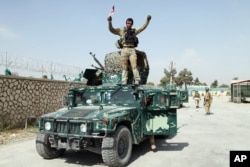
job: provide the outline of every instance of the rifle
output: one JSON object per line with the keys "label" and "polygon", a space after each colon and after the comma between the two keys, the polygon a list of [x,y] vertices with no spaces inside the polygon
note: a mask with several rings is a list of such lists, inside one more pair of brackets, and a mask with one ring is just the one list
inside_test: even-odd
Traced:
{"label": "rifle", "polygon": [[98,70],[101,70],[101,68],[96,66],[92,64],[91,66]]}
{"label": "rifle", "polygon": [[101,67],[99,68],[92,65],[94,67],[97,69],[105,70],[104,69],[104,67],[95,56],[96,55],[91,52],[88,54],[92,55],[92,56],[97,64]]}

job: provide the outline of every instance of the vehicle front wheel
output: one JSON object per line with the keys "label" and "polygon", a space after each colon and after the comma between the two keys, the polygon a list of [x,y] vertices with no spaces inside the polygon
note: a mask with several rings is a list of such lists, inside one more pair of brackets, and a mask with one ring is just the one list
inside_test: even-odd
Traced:
{"label": "vehicle front wheel", "polygon": [[103,160],[105,164],[111,167],[122,167],[127,165],[130,159],[132,151],[132,139],[130,131],[126,126],[119,126],[116,131],[113,137],[106,137],[103,139],[102,146],[102,150],[101,152]]}
{"label": "vehicle front wheel", "polygon": [[37,136],[36,141],[36,149],[39,155],[44,158],[46,159],[50,159],[58,157],[62,155],[65,151],[65,149],[61,149],[59,150],[55,148],[51,148],[48,138],[50,136],[47,134],[43,134],[39,133]]}

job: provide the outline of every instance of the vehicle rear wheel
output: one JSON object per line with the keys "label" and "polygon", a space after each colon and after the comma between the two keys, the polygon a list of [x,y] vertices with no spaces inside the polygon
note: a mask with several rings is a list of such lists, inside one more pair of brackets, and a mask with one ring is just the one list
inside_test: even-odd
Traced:
{"label": "vehicle rear wheel", "polygon": [[62,155],[65,151],[65,149],[61,149],[59,150],[55,148],[51,148],[48,138],[50,136],[47,134],[43,134],[39,133],[36,138],[36,149],[39,155],[42,157],[46,159],[50,159],[58,157]]}
{"label": "vehicle rear wheel", "polygon": [[104,163],[109,166],[114,167],[122,167],[127,165],[130,159],[132,151],[132,139],[130,131],[126,126],[119,126],[116,131],[113,137],[106,137],[103,139],[102,146],[102,150],[101,152]]}

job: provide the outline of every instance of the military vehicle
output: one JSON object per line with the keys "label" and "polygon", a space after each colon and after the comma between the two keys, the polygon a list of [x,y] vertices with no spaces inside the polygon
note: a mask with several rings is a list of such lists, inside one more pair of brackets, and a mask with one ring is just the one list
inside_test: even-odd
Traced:
{"label": "military vehicle", "polygon": [[178,104],[178,108],[179,108],[183,107],[183,103],[187,103],[188,101],[188,93],[186,84],[184,82],[185,88],[186,89],[177,89],[177,94]]}
{"label": "military vehicle", "polygon": [[[48,159],[59,157],[67,150],[87,150],[96,153],[101,154],[104,163],[109,166],[125,166],[129,163],[132,153],[132,148],[133,144],[139,144],[150,136],[155,135],[162,136],[175,135],[177,131],[177,115],[176,111],[178,107],[178,92],[175,85],[168,85],[164,88],[146,85],[147,79],[149,72],[149,67],[145,53],[137,50],[138,62],[138,67],[141,78],[141,85],[133,85],[133,76],[130,68],[128,85],[121,85],[121,75],[120,52],[114,52],[106,55],[105,60],[105,66],[97,67],[94,69],[86,69],[84,77],[88,79],[87,86],[80,88],[70,87],[68,94],[68,106],[51,113],[46,114],[41,116],[39,127],[39,132],[36,139],[36,150],[43,158]],[[182,94],[183,98],[188,98],[188,96]]]}

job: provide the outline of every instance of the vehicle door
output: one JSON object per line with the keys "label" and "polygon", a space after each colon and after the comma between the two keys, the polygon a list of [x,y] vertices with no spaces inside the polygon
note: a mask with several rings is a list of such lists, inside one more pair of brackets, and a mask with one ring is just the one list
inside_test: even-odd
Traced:
{"label": "vehicle door", "polygon": [[176,102],[177,104],[177,94],[168,92],[164,92],[150,93],[146,93],[144,97],[143,98],[144,102],[143,103],[143,116],[144,120],[143,124],[143,131],[145,135],[168,135],[175,134],[177,131],[176,111],[177,107]]}

